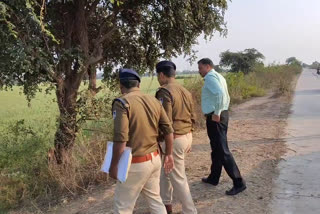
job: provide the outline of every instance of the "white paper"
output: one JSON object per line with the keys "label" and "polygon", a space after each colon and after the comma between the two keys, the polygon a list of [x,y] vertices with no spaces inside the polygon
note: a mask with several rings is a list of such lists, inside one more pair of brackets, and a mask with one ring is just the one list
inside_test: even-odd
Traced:
{"label": "white paper", "polygon": [[[131,151],[133,150],[129,147],[125,147],[124,152],[122,153],[118,164],[118,168],[117,179],[122,183],[126,181],[131,164],[132,156]],[[101,168],[101,171],[108,173],[109,173],[110,168],[112,159],[113,151],[113,142],[108,142],[107,145],[107,149],[104,161]]]}

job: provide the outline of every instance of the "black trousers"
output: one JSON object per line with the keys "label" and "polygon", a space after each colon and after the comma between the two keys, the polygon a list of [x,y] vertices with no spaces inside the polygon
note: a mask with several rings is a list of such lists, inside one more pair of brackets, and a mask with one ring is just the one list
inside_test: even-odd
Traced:
{"label": "black trousers", "polygon": [[212,150],[211,155],[212,162],[211,167],[211,172],[207,179],[212,182],[218,184],[221,175],[222,165],[229,176],[233,181],[234,186],[238,187],[244,184],[243,180],[237,165],[228,147],[227,137],[228,123],[229,119],[229,115],[228,111],[222,111],[220,117],[220,122],[218,123],[212,120],[211,115],[208,115],[206,119],[207,131],[208,136],[210,140],[211,150]]}

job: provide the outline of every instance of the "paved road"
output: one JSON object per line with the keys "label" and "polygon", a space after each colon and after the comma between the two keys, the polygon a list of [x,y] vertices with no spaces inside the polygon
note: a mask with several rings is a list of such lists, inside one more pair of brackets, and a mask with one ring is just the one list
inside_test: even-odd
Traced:
{"label": "paved road", "polygon": [[292,113],[288,119],[287,133],[286,140],[289,151],[279,165],[280,174],[274,185],[273,192],[273,199],[271,205],[271,213],[276,214],[320,214],[320,76],[315,74],[315,70],[309,70],[305,69],[302,73],[298,81],[292,107]]}

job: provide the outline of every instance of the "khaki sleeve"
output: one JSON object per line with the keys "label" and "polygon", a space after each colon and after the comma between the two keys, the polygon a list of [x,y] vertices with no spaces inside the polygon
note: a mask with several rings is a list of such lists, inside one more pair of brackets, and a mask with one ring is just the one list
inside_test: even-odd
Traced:
{"label": "khaki sleeve", "polygon": [[174,132],[173,127],[172,129],[172,124],[168,118],[168,117],[163,107],[161,106],[160,118],[159,123],[159,127],[162,133],[162,134],[166,135]]}
{"label": "khaki sleeve", "polygon": [[114,125],[114,132],[113,141],[116,142],[127,142],[129,139],[129,125],[128,114],[127,110],[120,101],[115,101],[112,108],[113,117]]}
{"label": "khaki sleeve", "polygon": [[172,102],[171,97],[168,91],[161,89],[156,93],[156,98],[160,101],[171,123],[173,122],[172,115]]}
{"label": "khaki sleeve", "polygon": [[194,106],[193,98],[191,94],[190,97],[190,106],[191,114],[192,128],[191,130],[194,131],[195,125],[196,117],[194,109],[195,109]]}

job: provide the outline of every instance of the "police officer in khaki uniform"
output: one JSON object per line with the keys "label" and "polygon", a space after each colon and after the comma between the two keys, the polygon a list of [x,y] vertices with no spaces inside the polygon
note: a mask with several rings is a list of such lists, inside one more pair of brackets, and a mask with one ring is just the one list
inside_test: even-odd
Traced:
{"label": "police officer in khaki uniform", "polygon": [[133,70],[129,69],[122,69],[119,74],[120,80],[120,88],[123,95],[119,98],[114,100],[112,108],[114,121],[114,141],[113,156],[110,169],[110,177],[117,178],[118,164],[121,155],[124,150],[125,146],[132,147],[132,162],[127,179],[124,183],[117,182],[115,190],[114,203],[114,211],[118,214],[132,214],[136,200],[141,192],[145,197],[152,214],[165,214],[166,210],[160,196],[160,184],[161,161],[158,149],[157,139],[159,130],[165,135],[166,151],[164,167],[167,174],[173,169],[172,145],[173,139],[173,130],[169,120],[163,108],[157,99],[149,95],[142,94],[139,88],[140,78],[138,74]]}
{"label": "police officer in khaki uniform", "polygon": [[164,169],[161,174],[160,185],[162,199],[166,207],[168,213],[172,213],[172,199],[173,191],[177,199],[179,199],[182,204],[182,213],[187,214],[195,214],[197,211],[193,202],[185,172],[185,165],[184,160],[185,154],[190,151],[192,142],[192,135],[194,120],[193,100],[190,92],[178,83],[175,81],[175,73],[176,67],[174,63],[170,61],[162,61],[155,65],[159,83],[161,85],[156,94],[157,99],[159,99],[163,106],[173,126],[174,132],[173,155],[175,166],[172,172],[168,175],[164,174]]}

